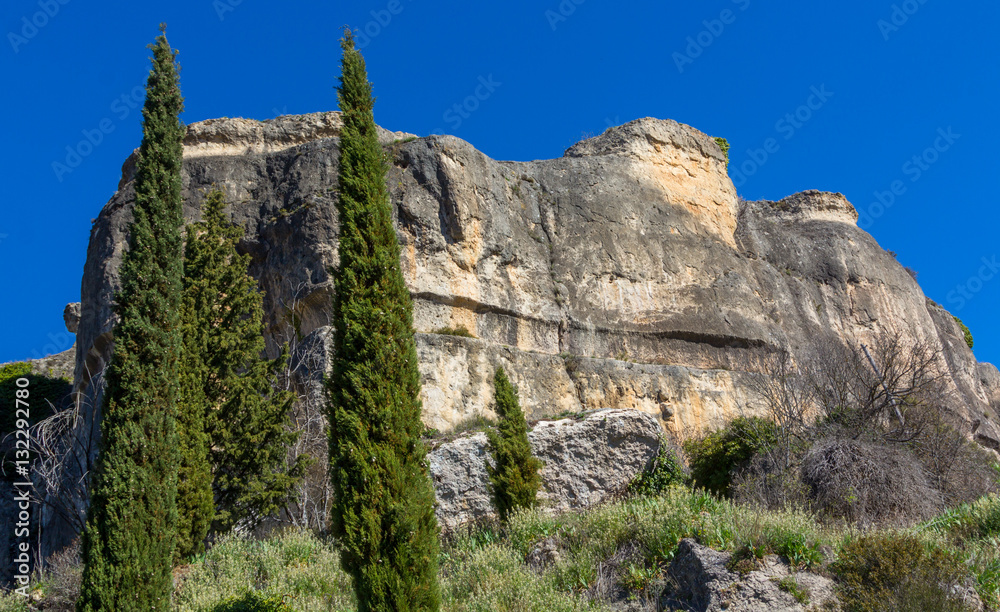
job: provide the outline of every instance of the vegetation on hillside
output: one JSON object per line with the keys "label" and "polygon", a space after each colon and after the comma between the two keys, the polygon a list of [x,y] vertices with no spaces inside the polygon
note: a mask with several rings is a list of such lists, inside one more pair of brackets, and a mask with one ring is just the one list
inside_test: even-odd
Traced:
{"label": "vegetation on hillside", "polygon": [[971,349],[974,347],[974,341],[973,336],[970,330],[958,316],[953,315],[954,320],[956,321],[960,328],[963,333],[964,339],[968,347]]}
{"label": "vegetation on hillside", "polygon": [[[966,610],[951,594],[951,586],[971,585],[992,611],[1000,608],[1000,496],[985,497],[904,529],[889,528],[860,532],[854,527],[827,523],[810,513],[797,510],[770,511],[724,499],[702,491],[675,485],[654,496],[636,496],[577,512],[552,516],[539,508],[515,511],[506,526],[483,526],[462,532],[446,543],[440,554],[442,609],[450,611],[508,611],[613,610],[630,601],[654,610],[653,599],[671,585],[667,569],[682,538],[692,538],[717,550],[755,555],[777,554],[796,567],[833,576],[846,610]],[[295,611],[357,611],[350,575],[342,570],[335,542],[304,531],[288,530],[262,540],[229,535],[190,565],[178,567],[172,609],[187,612],[277,608],[234,608],[237,602],[280,602]],[[65,585],[55,588],[61,576],[50,572],[36,587],[36,593],[49,597],[65,592]],[[0,598],[0,610],[19,610],[20,597]],[[559,555],[547,558],[537,553],[542,542],[549,542]],[[72,566],[60,566],[61,575],[72,575]]]}

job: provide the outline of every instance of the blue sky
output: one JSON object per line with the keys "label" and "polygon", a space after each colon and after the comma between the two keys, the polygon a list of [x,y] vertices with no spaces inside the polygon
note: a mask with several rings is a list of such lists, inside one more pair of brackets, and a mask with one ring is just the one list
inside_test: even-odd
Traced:
{"label": "blue sky", "polygon": [[[78,300],[91,222],[116,189],[122,162],[139,142],[141,91],[149,66],[147,49],[161,21],[167,22],[170,44],[179,49],[187,123],[220,116],[257,118],[335,109],[341,25],[357,27],[377,97],[376,120],[386,128],[417,133],[452,132],[497,159],[526,160],[556,157],[577,140],[639,117],[671,118],[731,141],[731,174],[743,197],[776,199],[809,188],[843,192],[863,214],[864,227],[918,273],[924,292],[964,319],[975,334],[978,359],[1000,363],[1000,327],[993,321],[1000,296],[997,231],[994,146],[1000,139],[997,109],[1000,5],[983,1],[908,0],[772,3],[755,0],[623,3],[592,0],[485,3],[372,0],[348,3],[300,1],[220,0],[88,3],[81,0],[5,0],[2,9],[2,116],[6,118],[0,230],[3,335],[0,339],[0,361],[34,357],[70,347],[60,318],[64,304]],[[473,111],[453,109],[479,92]]]}

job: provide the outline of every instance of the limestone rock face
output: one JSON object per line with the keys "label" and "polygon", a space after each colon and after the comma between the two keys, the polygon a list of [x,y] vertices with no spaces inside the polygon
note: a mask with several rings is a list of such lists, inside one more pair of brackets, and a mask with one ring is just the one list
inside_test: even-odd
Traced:
{"label": "limestone rock face", "polygon": [[[529,162],[494,161],[458,137],[379,132],[391,163],[388,182],[401,253],[401,267],[412,295],[423,388],[424,423],[443,432],[474,413],[490,413],[493,369],[503,364],[521,392],[522,406],[531,419],[596,408],[632,408],[656,417],[667,431],[683,439],[738,415],[744,400],[747,357],[785,349],[797,360],[809,357],[821,342],[857,343],[892,328],[939,350],[953,400],[950,409],[970,437],[1000,448],[1000,433],[993,425],[1000,388],[973,356],[948,313],[928,301],[911,276],[856,223],[857,213],[841,194],[807,191],[778,201],[742,202],[727,175],[724,157],[711,137],[674,121],[643,118],[572,146],[562,158]],[[264,292],[268,350],[274,356],[285,341],[298,345],[329,323],[332,266],[337,265],[337,181],[339,113],[331,112],[266,120],[218,119],[190,125],[184,143],[183,187],[185,220],[199,221],[206,190],[214,185],[226,191],[229,216],[246,231],[239,250],[252,256],[251,270]],[[112,305],[133,202],[134,155],[125,162],[120,187],[93,224],[83,276],[75,380],[81,403],[81,422],[96,436],[100,386],[91,382],[103,370],[112,350]],[[436,333],[465,326],[474,339]]]}
{"label": "limestone rock face", "polygon": [[[451,135],[416,138],[401,132],[379,132],[392,161],[388,180],[402,252],[401,265],[413,296],[424,387],[424,417],[428,426],[445,430],[473,413],[489,413],[492,370],[505,364],[524,393],[525,412],[534,419],[564,411],[610,407],[635,408],[660,417],[665,426],[682,438],[734,416],[740,402],[742,357],[757,352],[787,348],[796,358],[808,355],[820,337],[846,343],[863,340],[882,329],[897,328],[940,347],[957,395],[955,410],[971,427],[990,403],[974,358],[942,309],[927,303],[917,283],[855,223],[858,214],[842,195],[809,191],[774,202],[741,203],[725,170],[725,159],[712,138],[672,120],[639,119],[572,146],[562,158],[525,163],[495,161]],[[199,220],[205,190],[215,184],[226,191],[231,218],[246,230],[240,249],[253,255],[252,271],[264,289],[269,349],[328,324],[331,267],[337,264],[336,176],[340,115],[334,112],[256,121],[241,119],[212,120],[190,125],[185,140],[184,187],[186,220]],[[131,166],[127,161],[120,188],[94,223],[83,282],[76,385],[83,392],[110,355],[113,299],[133,201]],[[465,326],[475,339],[434,335],[438,330]]]}
{"label": "limestone rock face", "polygon": [[[807,572],[793,572],[774,555],[765,556],[759,568],[744,575],[729,571],[726,566],[732,555],[701,546],[693,539],[683,539],[667,572],[677,586],[665,593],[665,610],[691,610],[702,612],[799,612],[807,610],[837,609],[832,579]],[[808,592],[809,601],[804,605],[778,586],[778,582],[783,579],[793,579],[800,590]]]}
{"label": "limestone rock face", "polygon": [[[593,505],[620,491],[649,464],[658,451],[662,431],[657,419],[637,411],[607,409],[588,412],[582,417],[539,422],[528,434],[533,454],[544,462],[541,472],[543,486],[537,497],[541,506],[552,511],[561,511]],[[440,444],[427,455],[436,492],[438,521],[445,529],[452,529],[462,524],[495,517],[485,464],[492,463],[485,434],[481,432]]]}

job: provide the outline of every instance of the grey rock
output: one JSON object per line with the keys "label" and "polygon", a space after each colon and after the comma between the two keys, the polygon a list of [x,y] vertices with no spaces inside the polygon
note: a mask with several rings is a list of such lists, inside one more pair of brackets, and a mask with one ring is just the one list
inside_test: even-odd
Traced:
{"label": "grey rock", "polygon": [[[658,451],[662,431],[655,418],[637,411],[606,409],[587,413],[579,420],[572,418],[539,422],[528,434],[533,454],[544,462],[541,474],[543,485],[538,497],[541,506],[552,511],[562,511],[594,505],[619,492],[646,467]],[[437,516],[440,525],[449,530],[464,524],[495,518],[486,469],[487,462],[492,462],[485,433],[480,432],[440,444],[429,453],[428,462],[437,497]]]}
{"label": "grey rock", "polygon": [[67,304],[64,310],[63,317],[67,330],[71,333],[76,333],[79,325],[81,314],[81,302],[76,302]]}
{"label": "grey rock", "polygon": [[555,511],[562,511],[590,506],[599,503],[610,496],[622,492],[629,482],[646,468],[658,452],[663,431],[654,417],[638,411],[614,409],[605,409],[586,413],[581,420],[571,418],[554,421],[540,421],[529,434],[533,454],[543,461],[542,476],[544,488],[538,495],[542,505]]}
{"label": "grey rock", "polygon": [[[672,582],[664,596],[664,609],[703,612],[798,612],[822,609],[827,605],[835,604],[834,585],[831,579],[807,572],[794,572],[774,555],[765,557],[757,569],[744,574],[729,571],[726,566],[732,554],[716,551],[700,545],[693,539],[683,539],[667,572]],[[794,579],[800,590],[808,591],[809,600],[805,606],[790,594],[780,588],[778,582],[788,578]]]}
{"label": "grey rock", "polygon": [[435,489],[437,502],[436,513],[439,525],[449,531],[465,524],[492,519],[495,515],[490,493],[486,465],[492,459],[487,449],[487,439],[484,433],[479,433],[442,444],[428,454],[429,469]]}
{"label": "grey rock", "polygon": [[994,418],[1000,418],[1000,384],[1000,370],[994,365],[990,363],[979,363],[977,367],[980,382],[986,395],[987,400],[993,409]]}

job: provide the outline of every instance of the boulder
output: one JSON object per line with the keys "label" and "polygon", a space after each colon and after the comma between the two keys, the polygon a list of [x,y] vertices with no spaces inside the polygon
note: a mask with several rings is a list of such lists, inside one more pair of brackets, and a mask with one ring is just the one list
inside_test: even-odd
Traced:
{"label": "boulder", "polygon": [[[541,472],[543,485],[538,497],[541,506],[552,511],[562,511],[590,506],[622,491],[632,479],[644,470],[659,450],[661,430],[655,418],[638,411],[607,409],[584,413],[581,417],[538,422],[528,435],[533,454],[544,462]],[[449,530],[472,522],[495,519],[486,467],[487,462],[492,462],[485,433],[479,432],[439,444],[429,453],[428,460],[437,498],[437,515],[440,526]]]}

